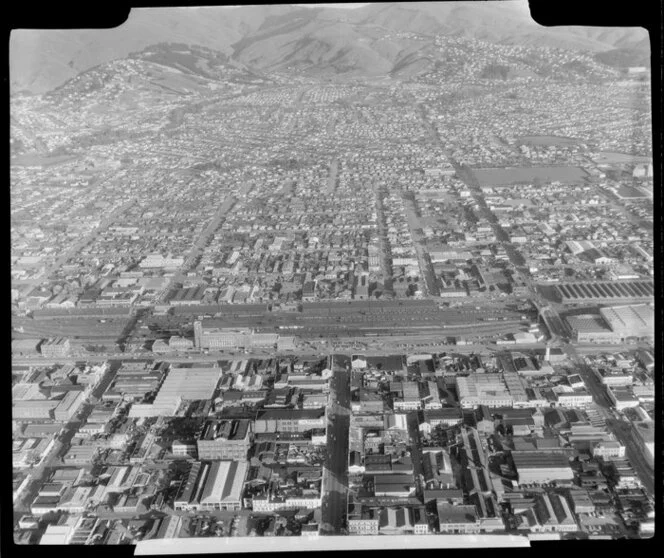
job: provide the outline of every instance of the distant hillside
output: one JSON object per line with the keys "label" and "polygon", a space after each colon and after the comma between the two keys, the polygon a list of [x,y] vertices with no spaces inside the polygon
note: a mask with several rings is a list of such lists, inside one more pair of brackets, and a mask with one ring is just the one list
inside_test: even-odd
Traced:
{"label": "distant hillside", "polygon": [[10,37],[10,83],[13,90],[27,90],[33,93],[43,93],[61,84],[85,70],[112,60],[124,58],[151,45],[168,42],[200,45],[229,55],[232,51],[230,45],[256,30],[269,15],[290,11],[289,6],[246,6],[240,9],[216,8],[160,8],[132,9],[127,21],[121,27],[105,30],[13,30]]}
{"label": "distant hillside", "polygon": [[617,68],[624,68],[636,66],[650,66],[650,57],[648,52],[642,49],[632,48],[618,48],[598,53],[593,57],[599,62]]}
{"label": "distant hillside", "polygon": [[580,50],[607,55],[610,64],[619,65],[649,57],[647,32],[641,28],[541,27],[531,19],[526,0],[499,2],[456,2],[378,3],[351,10],[327,7],[309,8],[287,5],[227,7],[133,9],[126,23],[113,30],[15,30],[10,36],[10,83],[13,91],[40,93],[53,89],[85,70],[161,43],[193,44],[226,54],[229,62],[236,62],[268,72],[281,71],[359,75],[391,73],[395,76],[409,76],[427,69],[432,63],[427,50],[436,34],[477,39],[495,43],[546,46]]}
{"label": "distant hillside", "polygon": [[250,70],[222,53],[203,47],[178,43],[162,43],[148,47],[140,52],[131,53],[124,59],[110,61],[86,70],[45,94],[46,99],[57,103],[67,99],[82,99],[91,95],[109,101],[133,103],[143,93],[158,93],[162,95],[180,96],[196,94],[205,96],[213,92],[239,92],[243,86],[258,86],[270,83],[270,79]]}

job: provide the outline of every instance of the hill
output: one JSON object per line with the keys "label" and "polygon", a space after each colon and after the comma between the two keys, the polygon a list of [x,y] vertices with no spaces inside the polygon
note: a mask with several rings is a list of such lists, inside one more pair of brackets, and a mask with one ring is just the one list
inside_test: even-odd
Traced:
{"label": "hill", "polygon": [[[133,9],[124,25],[108,30],[16,30],[10,37],[10,83],[13,91],[40,93],[50,90],[88,69],[113,60],[122,59],[151,45],[165,43],[196,45],[226,54],[228,61],[269,72],[295,71],[318,75],[333,74],[366,75],[391,73],[395,76],[409,76],[431,67],[430,48],[436,35],[474,39],[499,44],[547,46],[602,54],[621,49],[637,60],[649,54],[648,33],[642,28],[543,27],[532,21],[526,1],[502,2],[452,2],[386,3],[372,4],[352,10],[327,7],[306,8],[288,5],[225,7]],[[609,62],[619,55],[607,54]]]}

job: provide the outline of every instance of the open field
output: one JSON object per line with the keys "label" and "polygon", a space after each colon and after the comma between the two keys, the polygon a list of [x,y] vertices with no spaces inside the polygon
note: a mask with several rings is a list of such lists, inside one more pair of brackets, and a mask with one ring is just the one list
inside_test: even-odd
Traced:
{"label": "open field", "polygon": [[595,163],[601,164],[604,163],[615,163],[619,164],[628,163],[647,163],[652,162],[652,158],[648,157],[614,152],[601,152],[593,159]]}
{"label": "open field", "polygon": [[531,183],[537,180],[542,183],[558,181],[565,183],[576,183],[583,182],[586,177],[586,173],[581,167],[567,166],[546,166],[544,167],[491,168],[475,169],[471,170],[481,186],[496,186],[513,184],[518,183]]}
{"label": "open field", "polygon": [[580,140],[565,137],[555,136],[523,136],[516,138],[516,144],[542,145],[567,145],[580,143]]}
{"label": "open field", "polygon": [[11,164],[19,166],[38,166],[47,167],[65,163],[77,160],[79,156],[72,155],[50,156],[42,155],[38,153],[26,153],[11,159]]}

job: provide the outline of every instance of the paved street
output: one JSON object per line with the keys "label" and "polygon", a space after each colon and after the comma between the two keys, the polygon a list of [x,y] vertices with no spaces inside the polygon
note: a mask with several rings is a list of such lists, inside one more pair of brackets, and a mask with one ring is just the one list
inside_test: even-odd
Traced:
{"label": "paved street", "polygon": [[339,161],[338,159],[334,159],[331,163],[330,168],[328,179],[328,193],[332,196],[336,190],[338,178],[337,177],[338,173]]}
{"label": "paved street", "polygon": [[423,291],[425,296],[439,296],[440,292],[437,283],[434,271],[427,253],[422,246],[423,236],[417,232],[421,225],[415,213],[415,203],[409,199],[404,199],[405,214],[411,235],[416,251],[421,277],[420,287]]}
{"label": "paved street", "polygon": [[645,457],[641,448],[635,440],[631,425],[615,418],[610,410],[614,407],[609,399],[605,388],[592,370],[578,354],[572,345],[567,344],[562,347],[570,359],[576,365],[576,369],[583,379],[600,411],[606,420],[607,425],[617,438],[626,447],[626,456],[634,468],[649,494],[654,496],[654,471]]}
{"label": "paved street", "polygon": [[350,420],[350,373],[346,371],[336,371],[331,382],[330,401],[328,408],[328,453],[324,478],[322,519],[321,534],[340,534],[345,527],[344,520],[346,513],[348,480],[347,476],[348,456],[348,440]]}
{"label": "paved street", "polygon": [[81,408],[78,414],[67,423],[63,425],[62,433],[57,439],[52,449],[39,465],[30,470],[32,481],[22,497],[14,503],[14,513],[19,516],[28,511],[26,503],[31,502],[37,495],[38,490],[51,472],[51,469],[59,464],[61,458],[81,424],[85,422],[92,411],[93,407],[111,382],[120,363],[112,361],[105,374]]}
{"label": "paved street", "polygon": [[136,203],[136,198],[133,198],[110,213],[100,221],[97,227],[66,250],[47,268],[36,278],[25,281],[22,293],[26,295],[42,282],[44,278],[49,276],[56,271],[70,259],[80,252],[86,246],[92,242],[100,233],[104,231],[117,219],[122,216],[125,211]]}

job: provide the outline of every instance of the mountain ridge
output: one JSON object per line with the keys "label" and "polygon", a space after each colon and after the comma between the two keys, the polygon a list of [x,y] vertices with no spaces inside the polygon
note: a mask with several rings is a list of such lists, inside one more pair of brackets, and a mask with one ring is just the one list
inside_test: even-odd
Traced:
{"label": "mountain ridge", "polygon": [[397,74],[404,69],[402,52],[409,50],[411,55],[436,35],[450,35],[503,44],[553,46],[596,53],[616,51],[607,58],[618,65],[649,58],[648,32],[641,28],[542,27],[530,17],[527,3],[523,1],[500,2],[398,3],[369,4],[352,10],[329,7],[308,8],[290,5],[245,6],[231,9],[210,7],[133,9],[125,23],[117,28],[105,30],[14,30],[10,37],[10,83],[12,90],[39,94],[53,89],[86,70],[112,60],[121,59],[152,45],[169,42],[201,46],[224,54],[234,61],[263,72],[296,70],[322,73]]}

